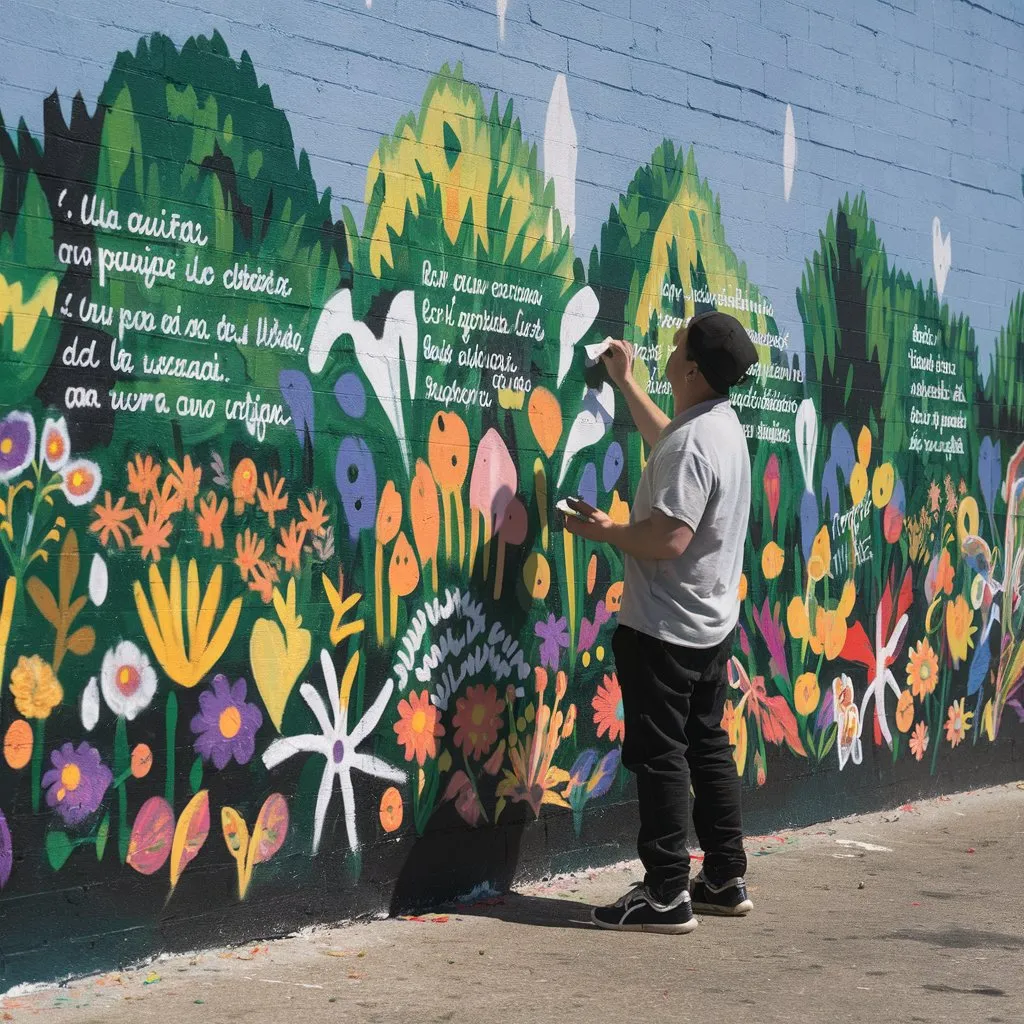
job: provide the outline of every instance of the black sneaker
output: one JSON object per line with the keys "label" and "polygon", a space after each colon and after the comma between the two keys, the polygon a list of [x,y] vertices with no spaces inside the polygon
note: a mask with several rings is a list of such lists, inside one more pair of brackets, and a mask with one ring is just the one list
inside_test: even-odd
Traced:
{"label": "black sneaker", "polygon": [[707,880],[702,872],[691,882],[690,891],[693,910],[706,914],[724,916],[742,916],[748,914],[753,908],[753,904],[747,895],[744,878],[733,878],[719,885],[714,885]]}
{"label": "black sneaker", "polygon": [[599,926],[606,929],[674,934],[688,933],[699,925],[692,913],[689,894],[686,890],[671,904],[662,904],[655,901],[643,884],[638,884],[612,905],[594,908],[591,913],[592,921]]}

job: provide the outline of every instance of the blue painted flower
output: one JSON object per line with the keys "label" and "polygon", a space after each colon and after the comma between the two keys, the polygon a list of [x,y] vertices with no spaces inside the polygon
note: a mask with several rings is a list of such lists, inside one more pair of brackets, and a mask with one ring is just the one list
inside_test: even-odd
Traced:
{"label": "blue painted flower", "polygon": [[374,528],[377,511],[377,479],[372,454],[363,438],[345,437],[339,448],[336,465],[336,482],[349,528],[350,538],[354,543],[358,538],[360,531]]}
{"label": "blue painted flower", "polygon": [[620,748],[616,747],[603,757],[587,784],[588,798],[595,799],[604,796],[610,790],[619,767],[621,756]]}
{"label": "blue painted flower", "polygon": [[824,468],[822,477],[823,507],[827,518],[842,511],[841,493],[838,474],[841,474],[844,483],[848,486],[853,468],[856,463],[855,449],[851,436],[844,424],[836,424],[832,433],[830,456]]}
{"label": "blue painted flower", "polygon": [[335,382],[334,393],[340,407],[345,414],[356,419],[360,418],[365,414],[367,401],[365,388],[360,378],[354,372],[346,372]]}
{"label": "blue painted flower", "polygon": [[586,502],[593,507],[597,508],[597,476],[595,464],[591,462],[585,466],[580,478],[579,489],[579,496]]}
{"label": "blue painted flower", "polygon": [[597,750],[590,748],[581,752],[570,770],[570,778],[571,790],[575,791],[587,781],[597,761]]}
{"label": "blue painted flower", "polygon": [[602,478],[603,486],[605,491],[611,491],[620,477],[624,463],[623,451],[619,442],[613,440],[606,452],[603,465]]}
{"label": "blue painted flower", "polygon": [[1002,473],[1001,458],[1001,445],[999,441],[993,442],[991,438],[985,437],[981,443],[979,451],[979,477],[981,490],[990,521],[991,528],[995,537],[994,511]]}
{"label": "blue painted flower", "polygon": [[818,531],[820,523],[816,496],[812,492],[804,491],[801,501],[800,509],[801,545],[805,562],[809,558],[814,539]]}

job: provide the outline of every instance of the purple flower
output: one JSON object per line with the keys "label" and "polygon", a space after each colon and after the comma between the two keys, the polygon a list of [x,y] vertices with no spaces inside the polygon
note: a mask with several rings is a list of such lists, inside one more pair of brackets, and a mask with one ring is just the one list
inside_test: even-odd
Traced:
{"label": "purple flower", "polygon": [[49,756],[53,767],[45,773],[42,779],[42,787],[47,789],[47,805],[57,809],[67,825],[78,825],[98,809],[106,791],[112,783],[112,772],[101,760],[98,750],[84,741],[75,749],[69,741]]}
{"label": "purple flower", "polygon": [[374,528],[377,510],[377,482],[372,454],[363,438],[345,437],[340,444],[336,465],[336,482],[343,505],[351,539],[354,544],[362,530]]}
{"label": "purple flower", "polygon": [[597,507],[597,474],[595,465],[591,462],[586,465],[581,475],[579,486],[579,496],[586,502],[593,507]]}
{"label": "purple flower", "polygon": [[216,769],[221,770],[234,758],[239,765],[246,765],[254,755],[256,733],[262,725],[263,715],[256,706],[247,702],[247,685],[245,679],[240,678],[232,685],[224,674],[217,674],[212,681],[211,688],[200,694],[200,713],[192,718],[191,728],[196,737],[194,748],[206,761],[212,761]]}
{"label": "purple flower", "polygon": [[588,798],[592,799],[602,797],[610,790],[619,766],[621,755],[620,747],[616,747],[603,757],[587,784]]}
{"label": "purple flower", "polygon": [[832,686],[828,686],[824,691],[824,695],[815,720],[815,728],[819,731],[834,723],[835,719],[834,708],[834,696]]}
{"label": "purple flower", "polygon": [[580,753],[570,772],[570,780],[573,791],[582,786],[588,779],[597,761],[597,751],[591,747]]}
{"label": "purple flower", "polygon": [[0,423],[0,482],[9,481],[21,473],[31,462],[35,451],[36,441],[36,430],[33,418],[27,413],[12,410]]}
{"label": "purple flower", "polygon": [[10,876],[13,864],[13,849],[11,835],[4,814],[0,810],[0,889],[4,888]]}
{"label": "purple flower", "polygon": [[830,456],[823,470],[822,485],[824,510],[827,517],[842,512],[840,489],[837,474],[841,474],[845,484],[849,484],[851,474],[856,461],[853,441],[846,427],[842,424],[838,424],[833,428]]}
{"label": "purple flower", "polygon": [[535,626],[535,634],[543,641],[540,648],[540,654],[541,664],[556,671],[559,666],[561,650],[569,648],[569,637],[567,627],[567,619],[563,617],[556,620],[554,615],[550,614],[546,623],[537,622]]}
{"label": "purple flower", "polygon": [[352,372],[347,372],[338,379],[334,387],[334,393],[340,407],[345,414],[359,420],[366,412],[366,393],[364,385],[358,376]]}
{"label": "purple flower", "polygon": [[775,675],[779,675],[789,683],[790,679],[785,652],[785,635],[781,624],[779,607],[777,605],[773,613],[766,598],[760,612],[755,607],[753,613],[755,622],[763,636],[770,655],[770,667]]}
{"label": "purple flower", "polygon": [[292,369],[283,369],[279,375],[279,387],[283,397],[289,408],[300,446],[305,446],[307,436],[312,446],[315,436],[314,397],[312,386],[307,377],[300,371]]}
{"label": "purple flower", "polygon": [[604,459],[602,475],[603,486],[605,491],[611,491],[617,482],[621,474],[624,462],[622,447],[617,441],[613,441],[608,448]]}
{"label": "purple flower", "polygon": [[601,599],[596,606],[593,623],[584,616],[581,621],[577,653],[588,650],[596,643],[600,630],[611,618],[611,614],[608,610],[605,601]]}
{"label": "purple flower", "polygon": [[805,490],[802,497],[800,508],[801,540],[803,554],[805,562],[809,558],[814,538],[818,531],[820,522],[818,514],[817,500],[813,492]]}
{"label": "purple flower", "polygon": [[987,437],[982,440],[979,451],[979,477],[981,489],[989,519],[993,537],[996,537],[994,517],[995,503],[1002,475],[1001,456],[1001,445],[999,441],[993,442],[991,438]]}

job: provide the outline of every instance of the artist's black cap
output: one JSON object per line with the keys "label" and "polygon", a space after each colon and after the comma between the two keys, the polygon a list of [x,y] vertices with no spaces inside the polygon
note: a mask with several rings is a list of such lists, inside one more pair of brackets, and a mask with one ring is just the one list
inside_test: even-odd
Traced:
{"label": "artist's black cap", "polygon": [[710,386],[719,394],[726,394],[730,387],[744,383],[749,379],[748,372],[758,361],[757,352],[746,330],[733,316],[717,311],[708,311],[689,320],[687,339],[688,358],[695,362]]}

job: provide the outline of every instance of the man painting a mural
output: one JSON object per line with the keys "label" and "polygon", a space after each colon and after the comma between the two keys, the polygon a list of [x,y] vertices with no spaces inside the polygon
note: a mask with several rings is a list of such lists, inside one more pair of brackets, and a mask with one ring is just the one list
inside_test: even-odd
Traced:
{"label": "man painting a mural", "polygon": [[[618,628],[612,640],[626,722],[622,763],[636,775],[640,821],[638,848],[646,878],[611,906],[594,908],[592,919],[602,928],[684,934],[698,926],[692,911],[737,916],[752,910],[743,879],[746,867],[741,825],[740,786],[729,738],[722,724],[727,686],[727,668],[740,609],[738,597],[750,502],[750,464],[742,426],[728,399],[730,388],[743,382],[758,356],[752,342],[736,318],[714,311],[700,314],[679,330],[664,373],[673,391],[675,418],[670,420],[633,378],[633,349],[624,341],[611,341],[603,357],[610,377],[623,393],[633,419],[650,451],[627,525],[615,524],[608,516],[577,498],[568,503],[580,516],[566,515],[566,528],[572,533],[616,546],[625,556],[625,581]],[[689,854],[686,843],[691,777],[694,791],[693,821],[705,858],[702,873],[689,885]]]}

